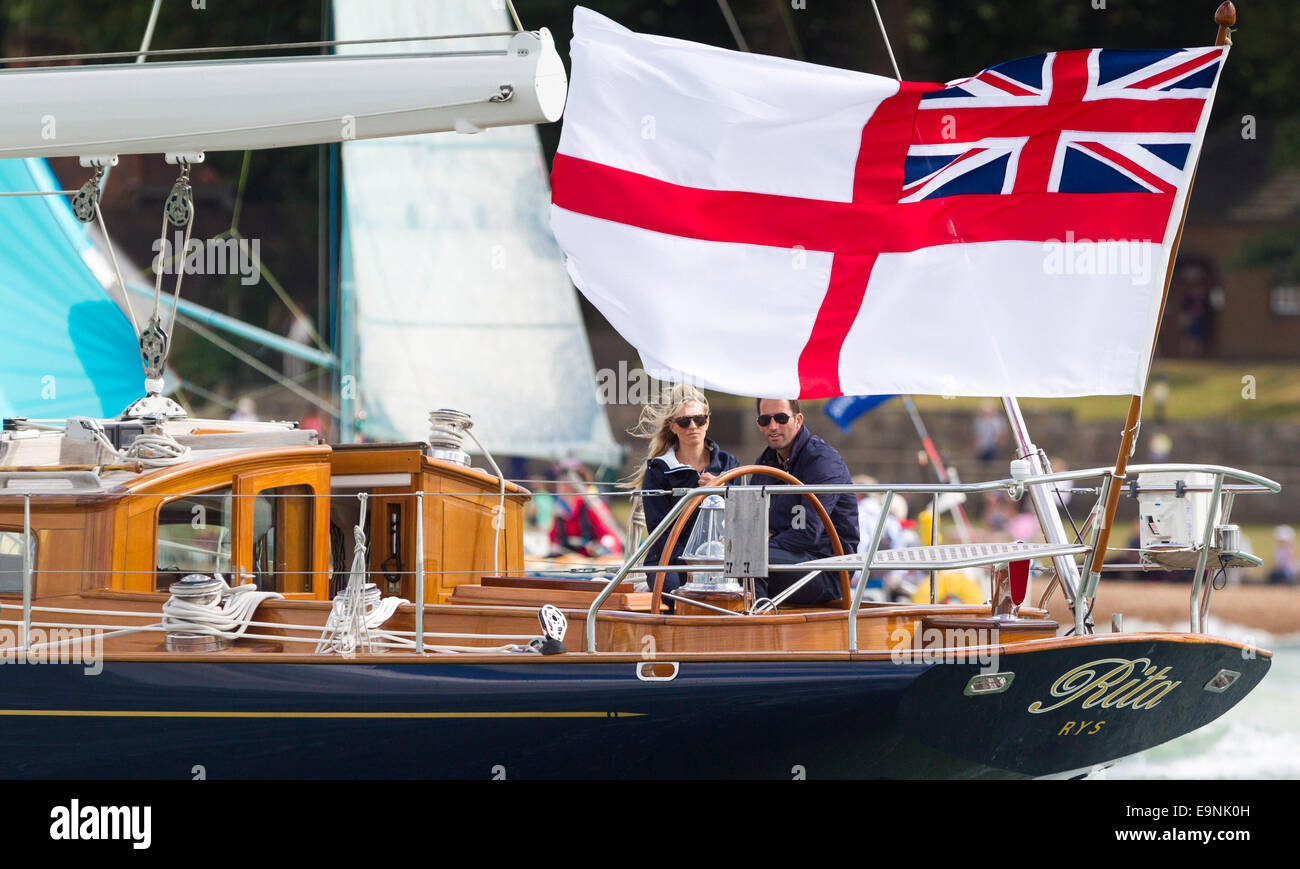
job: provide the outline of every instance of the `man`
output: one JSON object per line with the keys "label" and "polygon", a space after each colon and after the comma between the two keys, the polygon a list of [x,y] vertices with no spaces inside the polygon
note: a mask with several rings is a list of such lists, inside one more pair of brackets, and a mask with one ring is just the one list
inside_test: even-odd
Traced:
{"label": "man", "polygon": [[[847,466],[837,451],[807,429],[797,400],[757,399],[757,421],[768,445],[754,464],[780,468],[806,484],[851,483]],[[769,564],[791,564],[834,555],[830,539],[816,510],[805,496],[800,494],[775,494],[770,497],[769,520]],[[818,496],[839,536],[845,554],[855,553],[859,543],[858,507],[855,496],[851,492]],[[785,602],[800,605],[822,605],[838,599],[840,595],[839,576],[837,572],[817,575]],[[756,580],[756,594],[760,597],[774,597],[798,581],[802,574],[791,572],[774,572],[769,578]],[[785,481],[755,473],[752,482],[758,485],[780,485]]]}

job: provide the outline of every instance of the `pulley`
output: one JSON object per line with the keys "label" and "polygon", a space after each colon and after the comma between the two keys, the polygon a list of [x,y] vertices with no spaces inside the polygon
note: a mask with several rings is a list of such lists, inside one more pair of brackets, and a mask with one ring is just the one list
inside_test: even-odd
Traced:
{"label": "pulley", "polygon": [[71,199],[71,207],[75,217],[83,223],[89,223],[95,219],[96,207],[102,194],[101,185],[105,170],[101,165],[96,167],[94,175],[83,184]]}
{"label": "pulley", "polygon": [[[142,362],[145,372],[147,393],[152,395],[161,393],[163,375],[169,351],[170,336],[162,326],[156,312],[140,334],[139,343]],[[151,388],[155,385],[150,381],[156,381],[157,388]]]}
{"label": "pulley", "polygon": [[189,180],[190,165],[186,162],[182,162],[180,176],[173,186],[167,198],[164,211],[167,219],[173,226],[181,227],[190,223],[194,216],[193,195]]}

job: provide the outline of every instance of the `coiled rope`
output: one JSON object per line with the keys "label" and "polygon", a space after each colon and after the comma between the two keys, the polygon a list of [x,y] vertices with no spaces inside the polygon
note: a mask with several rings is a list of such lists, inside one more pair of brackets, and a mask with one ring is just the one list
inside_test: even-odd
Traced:
{"label": "coiled rope", "polygon": [[231,587],[220,574],[213,574],[223,585],[219,596],[206,603],[171,596],[162,606],[162,629],[168,632],[219,636],[232,641],[242,636],[248,628],[254,613],[263,601],[270,599],[282,599],[283,595],[275,592],[261,591],[252,583]]}

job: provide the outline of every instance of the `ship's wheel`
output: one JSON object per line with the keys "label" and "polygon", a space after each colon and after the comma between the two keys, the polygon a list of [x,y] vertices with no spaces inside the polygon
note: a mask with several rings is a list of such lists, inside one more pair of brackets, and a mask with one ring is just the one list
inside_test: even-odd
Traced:
{"label": "ship's wheel", "polygon": [[[763,465],[746,465],[723,472],[709,482],[707,486],[720,486],[737,477],[749,474],[760,474],[775,477],[793,485],[803,485],[800,480],[787,472],[777,468]],[[674,547],[687,522],[703,500],[704,495],[697,495],[678,518],[668,536],[659,562],[662,567],[670,564]],[[814,508],[828,533],[834,553],[841,556],[845,554],[841,541],[823,505],[812,493],[804,492],[803,496]],[[656,572],[652,588],[650,613],[660,613],[665,572]],[[840,608],[849,609],[851,601],[849,592],[850,573],[842,570],[840,574]]]}

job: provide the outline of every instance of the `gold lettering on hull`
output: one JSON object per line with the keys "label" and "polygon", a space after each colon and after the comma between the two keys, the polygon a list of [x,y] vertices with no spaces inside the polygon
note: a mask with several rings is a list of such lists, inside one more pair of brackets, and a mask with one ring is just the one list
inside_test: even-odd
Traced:
{"label": "gold lettering on hull", "polygon": [[1162,698],[1182,682],[1166,678],[1172,667],[1157,668],[1149,658],[1139,657],[1134,659],[1106,658],[1082,664],[1061,675],[1052,685],[1050,691],[1052,698],[1059,698],[1049,706],[1039,699],[1029,705],[1028,712],[1036,714],[1050,712],[1078,700],[1082,709],[1100,708],[1107,709],[1115,708],[1150,709],[1159,704]]}
{"label": "gold lettering on hull", "polygon": [[1066,722],[1058,732],[1057,736],[1075,735],[1073,736],[1093,735],[1097,734],[1106,723],[1106,720],[1090,721],[1077,721],[1071,720]]}

